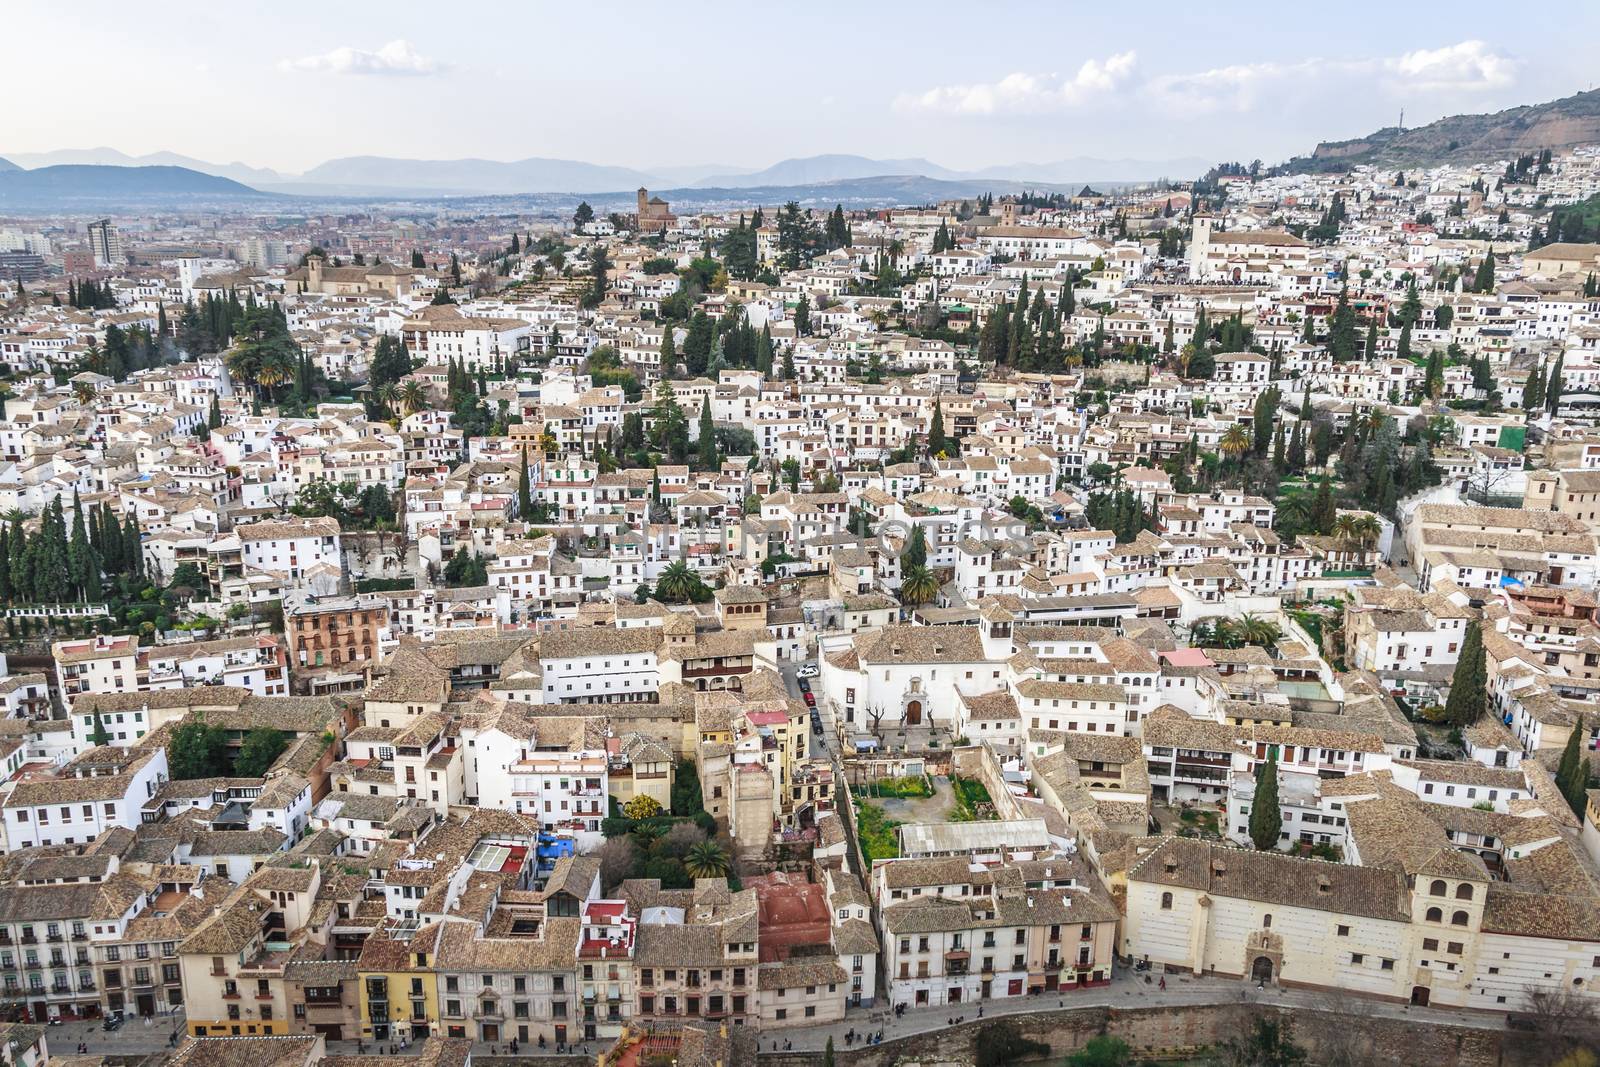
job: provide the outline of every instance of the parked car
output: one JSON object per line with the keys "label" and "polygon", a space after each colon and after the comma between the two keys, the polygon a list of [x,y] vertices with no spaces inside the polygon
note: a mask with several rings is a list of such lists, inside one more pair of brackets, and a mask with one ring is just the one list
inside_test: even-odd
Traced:
{"label": "parked car", "polygon": [[798,689],[803,693],[807,693],[811,692],[811,687],[809,682],[803,678],[796,681]]}
{"label": "parked car", "polygon": [[810,692],[804,692],[803,698],[808,707],[812,708],[816,708],[816,699],[814,694]]}
{"label": "parked car", "polygon": [[814,677],[820,673],[820,668],[816,662],[806,662],[797,670],[797,677],[802,679]]}

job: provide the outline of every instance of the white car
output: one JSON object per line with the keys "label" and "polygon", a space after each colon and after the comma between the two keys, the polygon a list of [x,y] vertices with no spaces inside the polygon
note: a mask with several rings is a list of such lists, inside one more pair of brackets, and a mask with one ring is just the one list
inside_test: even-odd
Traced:
{"label": "white car", "polygon": [[798,669],[797,674],[797,678],[809,678],[816,677],[820,672],[820,667],[814,662],[807,662]]}

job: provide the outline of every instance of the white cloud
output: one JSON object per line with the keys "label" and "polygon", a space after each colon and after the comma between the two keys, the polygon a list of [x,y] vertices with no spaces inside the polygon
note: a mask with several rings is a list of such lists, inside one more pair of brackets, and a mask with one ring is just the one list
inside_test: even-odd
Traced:
{"label": "white cloud", "polygon": [[1134,71],[1136,56],[1133,51],[1113,54],[1103,60],[1087,59],[1071,78],[1053,74],[1043,75],[1015,72],[996,82],[951,85],[932,88],[920,93],[903,94],[895,100],[895,109],[910,112],[921,111],[957,115],[1031,114],[1068,109],[1079,106],[1126,83]]}
{"label": "white cloud", "polygon": [[1414,51],[1397,56],[1349,59],[1308,58],[1294,63],[1265,62],[1216,68],[1193,73],[1162,75],[1149,80],[1142,88],[1158,104],[1179,114],[1197,114],[1222,110],[1247,111],[1259,104],[1302,93],[1340,93],[1375,83],[1390,93],[1423,92],[1466,92],[1507,87],[1513,83],[1518,65],[1514,59],[1494,52],[1483,41],[1469,40],[1435,49]]}
{"label": "white cloud", "polygon": [[404,76],[422,76],[434,74],[442,68],[437,62],[418,53],[407,40],[393,40],[375,51],[342,46],[322,54],[284,61],[281,65],[285,70],[319,72],[347,75]]}
{"label": "white cloud", "polygon": [[1407,87],[1423,91],[1453,91],[1503,88],[1514,82],[1517,65],[1514,60],[1491,51],[1488,45],[1479,40],[1467,40],[1438,49],[1413,51],[1386,62],[1393,80]]}

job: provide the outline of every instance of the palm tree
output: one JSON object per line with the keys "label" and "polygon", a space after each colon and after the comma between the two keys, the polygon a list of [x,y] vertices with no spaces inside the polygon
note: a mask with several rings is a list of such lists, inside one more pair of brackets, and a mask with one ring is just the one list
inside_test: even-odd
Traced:
{"label": "palm tree", "polygon": [[1213,627],[1212,640],[1217,647],[1230,649],[1237,648],[1242,643],[1242,639],[1238,624],[1228,619],[1218,619]]}
{"label": "palm tree", "polygon": [[649,851],[654,844],[667,833],[667,827],[664,823],[639,822],[632,827],[631,832],[638,840],[640,845],[645,851]]}
{"label": "palm tree", "polygon": [[1304,494],[1296,494],[1285,499],[1277,506],[1277,523],[1280,528],[1286,525],[1303,532],[1311,523],[1312,507],[1310,499]]}
{"label": "palm tree", "polygon": [[1251,441],[1249,432],[1242,425],[1236,424],[1229,427],[1222,436],[1219,445],[1220,449],[1228,458],[1236,460],[1250,448]]}
{"label": "palm tree", "polygon": [[294,363],[292,357],[285,351],[275,348],[265,354],[255,372],[255,381],[267,390],[270,397],[277,387],[290,380],[294,373]]}
{"label": "palm tree", "polygon": [[1249,645],[1268,646],[1274,644],[1281,636],[1281,630],[1275,623],[1252,614],[1246,613],[1237,623],[1236,632],[1243,644]]}
{"label": "palm tree", "polygon": [[418,380],[413,378],[407,381],[399,389],[398,400],[407,414],[413,414],[423,409],[427,405],[428,395],[426,387]]}
{"label": "palm tree", "polygon": [[698,576],[688,568],[684,561],[676,561],[668,566],[662,573],[656,584],[656,594],[659,599],[669,602],[686,602],[692,599],[698,587],[702,584]]}
{"label": "palm tree", "polygon": [[257,384],[257,378],[261,365],[261,348],[256,345],[238,344],[229,350],[224,359],[225,365],[230,375],[253,385]]}
{"label": "palm tree", "polygon": [[725,849],[718,843],[708,840],[697,843],[689,849],[683,861],[686,872],[693,878],[713,878],[726,877],[731,867],[730,859]]}
{"label": "palm tree", "polygon": [[939,583],[933,572],[923,565],[907,569],[900,591],[902,602],[908,604],[924,604],[932,601],[937,597],[939,590]]}
{"label": "palm tree", "polygon": [[1374,545],[1378,540],[1382,531],[1382,526],[1376,516],[1369,514],[1364,514],[1355,521],[1352,532],[1356,540],[1366,547]]}
{"label": "palm tree", "polygon": [[1190,625],[1189,644],[1193,647],[1204,647],[1215,642],[1216,636],[1216,631],[1211,621],[1201,618]]}
{"label": "palm tree", "polygon": [[73,384],[73,395],[80,405],[86,406],[91,403],[97,394],[94,383],[87,381],[78,381]]}
{"label": "palm tree", "polygon": [[401,401],[401,390],[396,382],[387,382],[379,390],[376,398],[391,412],[397,410]]}
{"label": "palm tree", "polygon": [[1355,531],[1358,521],[1357,517],[1351,514],[1345,513],[1337,516],[1333,524],[1332,533],[1336,540],[1342,544],[1349,544],[1357,539]]}

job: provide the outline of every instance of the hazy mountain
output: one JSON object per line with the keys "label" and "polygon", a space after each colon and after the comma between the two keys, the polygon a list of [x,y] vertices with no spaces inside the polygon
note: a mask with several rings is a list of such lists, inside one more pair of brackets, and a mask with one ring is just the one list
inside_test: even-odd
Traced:
{"label": "hazy mountain", "polygon": [[1515,107],[1494,113],[1455,115],[1412,129],[1387,127],[1361,138],[1319,143],[1310,156],[1291,159],[1282,169],[1293,171],[1342,171],[1358,164],[1395,164],[1407,166],[1481,162],[1549,148],[1556,150],[1600,141],[1600,90],[1592,90],[1545,103]]}
{"label": "hazy mountain", "polygon": [[0,173],[22,169],[16,164],[5,158],[0,158]]}
{"label": "hazy mountain", "polygon": [[115,206],[135,202],[197,202],[248,199],[265,199],[267,195],[236,181],[176,166],[115,166],[70,164],[0,172],[0,204],[7,207],[56,208]]}
{"label": "hazy mountain", "polygon": [[699,187],[742,188],[803,185],[882,176],[917,176],[946,181],[992,180],[1070,184],[1098,181],[1146,181],[1164,177],[1183,178],[1201,174],[1212,165],[1210,161],[1194,158],[1155,161],[1077,157],[1043,163],[1026,162],[988,166],[969,170],[954,170],[921,158],[897,159],[876,159],[854,155],[822,155],[784,160],[762,171],[713,175],[688,184]]}
{"label": "hazy mountain", "polygon": [[[759,205],[776,205],[793,199],[805,207],[830,210],[836,203],[852,208],[876,208],[932,202],[945,199],[975,198],[989,191],[998,195],[1020,192],[1026,188],[1041,192],[1058,191],[1075,192],[1079,185],[1061,186],[1040,182],[1024,183],[991,179],[943,179],[906,174],[902,175],[875,175],[834,181],[784,185],[711,187],[703,186],[661,190],[660,194],[675,206],[688,210],[732,208]],[[595,199],[595,210],[612,207],[605,199]]]}
{"label": "hazy mountain", "polygon": [[88,149],[69,149],[43,153],[13,153],[8,158],[20,167],[31,169],[61,165],[164,166],[176,166],[252,185],[285,181],[285,177],[272,169],[254,167],[238,162],[219,164],[165,151],[133,156],[116,149],[102,146]]}
{"label": "hazy mountain", "polygon": [[510,162],[476,159],[438,160],[415,160],[370,156],[360,156],[329,160],[300,175],[297,181],[328,186],[367,187],[374,189],[418,189],[477,194],[606,191],[632,188],[650,183],[650,176],[638,170],[557,159],[531,158]]}
{"label": "hazy mountain", "polygon": [[690,184],[701,187],[738,188],[806,185],[886,175],[916,175],[935,178],[956,178],[962,176],[924,159],[874,159],[856,155],[827,154],[808,157],[786,159],[760,171],[708,176]]}
{"label": "hazy mountain", "polygon": [[1038,163],[1026,162],[985,167],[969,173],[963,177],[1004,179],[1018,181],[1043,181],[1068,184],[1116,181],[1139,182],[1165,178],[1184,181],[1202,174],[1213,165],[1213,161],[1195,157],[1162,160],[1108,159],[1093,157],[1071,157],[1051,162]]}

